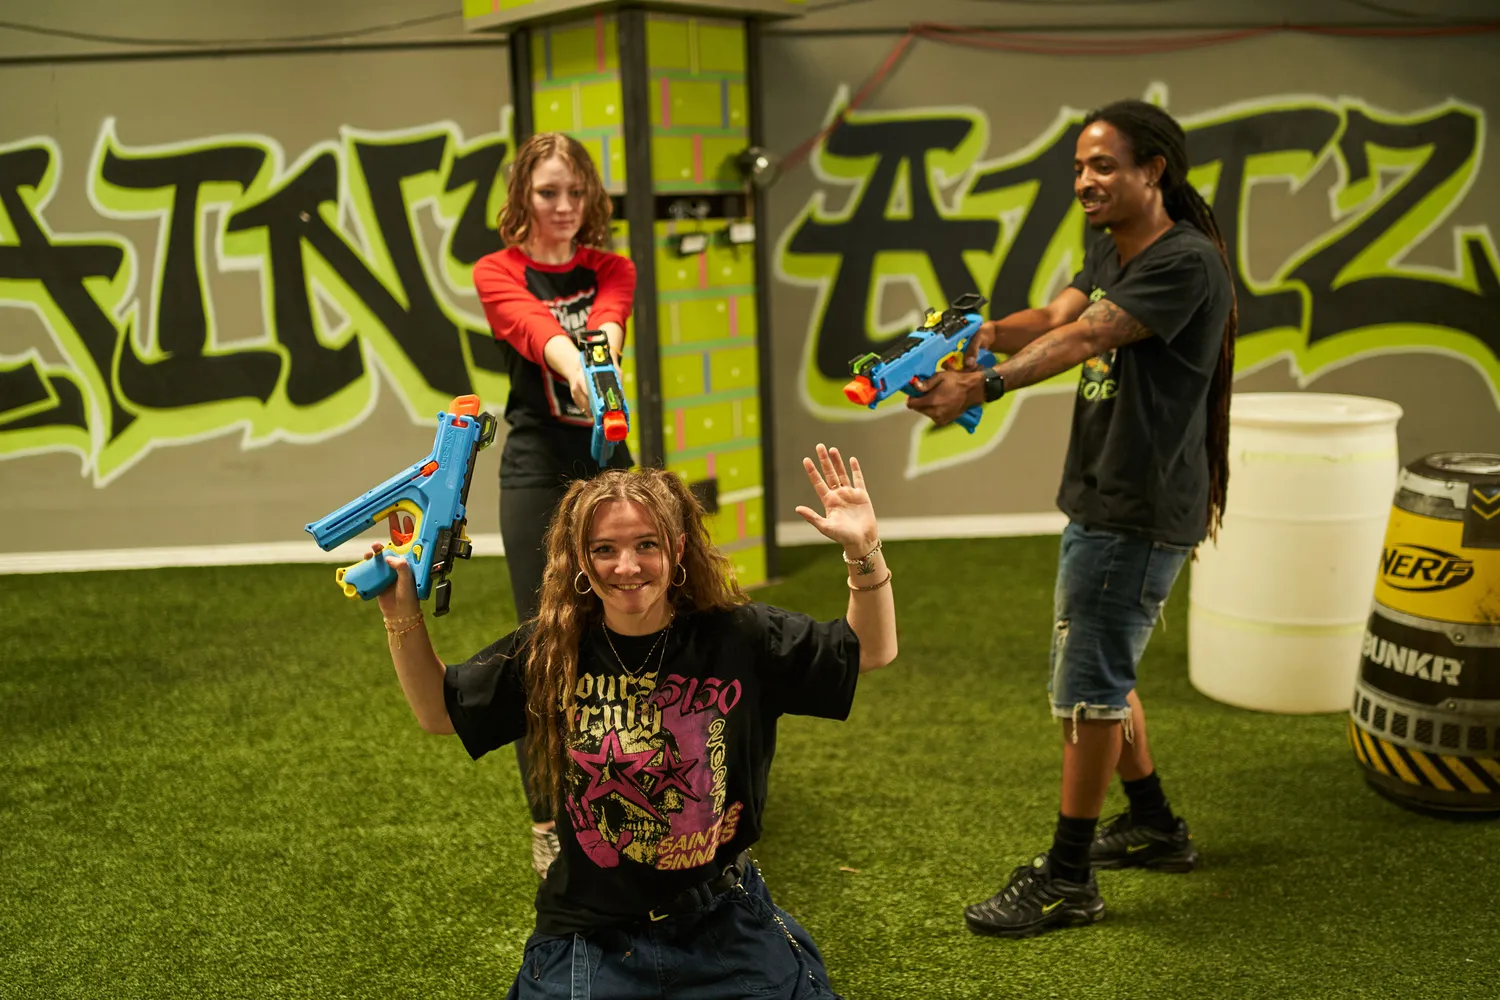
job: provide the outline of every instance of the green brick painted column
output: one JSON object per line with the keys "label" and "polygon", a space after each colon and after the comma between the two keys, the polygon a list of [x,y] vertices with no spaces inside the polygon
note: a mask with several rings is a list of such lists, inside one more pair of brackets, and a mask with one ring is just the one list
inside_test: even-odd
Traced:
{"label": "green brick painted column", "polygon": [[[665,464],[690,483],[716,482],[718,509],[709,519],[712,538],[733,563],[741,585],[752,586],[767,581],[767,513],[764,505],[760,370],[756,323],[757,288],[754,244],[731,245],[722,236],[731,219],[679,220],[659,218],[655,234],[661,393]],[[689,204],[695,194],[744,194],[744,180],[734,160],[749,143],[749,106],[746,83],[746,29],[743,20],[647,14],[652,186],[659,203],[676,194]],[[711,234],[705,253],[679,257],[674,236],[700,229]]]}
{"label": "green brick painted column", "polygon": [[[530,67],[532,123],[534,132],[560,131],[577,139],[589,152],[598,167],[605,189],[618,200],[627,194],[624,128],[624,106],[619,54],[617,15],[601,12],[587,19],[525,28]],[[622,385],[632,417],[627,443],[638,462],[642,453],[642,421],[638,406],[637,309],[626,322],[626,344],[621,364]],[[629,221],[617,212],[612,224],[613,250],[630,258]],[[641,287],[637,297],[650,293]]]}
{"label": "green brick painted column", "polygon": [[[723,236],[732,218],[723,215],[724,206],[744,207],[745,181],[734,161],[751,141],[746,21],[735,18],[709,18],[627,9],[562,22],[533,24],[524,28],[532,130],[568,132],[590,149],[608,190],[624,208],[615,218],[615,249],[635,259],[639,279],[622,371],[632,418],[630,447],[639,462],[662,465],[678,473],[702,495],[717,498],[708,523],[713,540],[730,559],[742,586],[764,584],[775,563],[767,522],[762,373],[756,244],[731,245]],[[706,196],[720,211],[703,219],[675,220],[668,211],[673,202],[689,203]],[[711,236],[705,253],[680,257],[674,237],[700,229]],[[631,240],[630,218],[653,236]],[[645,164],[644,178],[631,176],[626,163]],[[643,386],[652,406],[638,404]],[[639,130],[649,142],[634,146]]]}

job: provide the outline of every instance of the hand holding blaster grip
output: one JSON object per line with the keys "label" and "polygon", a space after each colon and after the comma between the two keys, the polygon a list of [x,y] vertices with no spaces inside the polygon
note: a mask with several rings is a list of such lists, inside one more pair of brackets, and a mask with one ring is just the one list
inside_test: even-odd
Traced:
{"label": "hand holding blaster grip", "polygon": [[[429,455],[326,516],[305,526],[321,549],[328,551],[388,519],[393,543],[381,554],[403,558],[411,565],[419,600],[435,595],[434,616],[448,611],[450,584],[447,578],[455,558],[470,558],[473,545],[465,533],[467,496],[477,454],[493,441],[498,421],[490,414],[479,412],[480,399],[475,395],[456,396],[446,412],[439,413],[437,435]],[[372,599],[396,581],[396,573],[383,558],[377,556],[337,570],[334,578],[348,598]]]}
{"label": "hand holding blaster grip", "polygon": [[583,331],[580,341],[581,362],[589,392],[594,425],[590,454],[601,467],[607,466],[616,444],[625,440],[629,432],[629,414],[625,399],[619,370],[615,364],[607,336],[602,330]]}
{"label": "hand holding blaster grip", "polygon": [[[942,368],[964,369],[966,348],[984,321],[978,310],[988,300],[975,293],[967,293],[954,300],[949,308],[941,312],[929,309],[923,324],[882,353],[867,353],[850,360],[851,372],[855,377],[844,386],[844,393],[851,402],[873,408],[900,390],[913,397],[923,395],[914,386],[915,382],[931,379]],[[982,407],[976,404],[961,414],[955,421],[973,435],[982,417]],[[989,350],[980,350],[975,359],[981,368],[996,365],[995,357]]]}

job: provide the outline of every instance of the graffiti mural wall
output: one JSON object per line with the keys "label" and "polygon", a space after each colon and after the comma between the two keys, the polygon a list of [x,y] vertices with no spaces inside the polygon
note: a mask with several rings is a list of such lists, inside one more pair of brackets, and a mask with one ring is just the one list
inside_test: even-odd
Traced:
{"label": "graffiti mural wall", "polygon": [[[1480,56],[1480,43],[1278,38],[1160,57],[1064,58],[991,54],[919,41],[866,108],[856,109],[777,192],[776,296],[778,449],[784,477],[816,439],[835,441],[863,456],[882,485],[882,515],[908,518],[1052,511],[1073,395],[1082,385],[1075,370],[989,405],[976,433],[932,426],[892,399],[872,413],[843,398],[850,358],[888,343],[921,321],[922,312],[970,291],[986,296],[991,318],[1048,302],[1080,267],[1085,227],[1072,192],[1074,146],[1086,110],[1124,96],[1161,103],[1187,127],[1193,182],[1210,202],[1235,259],[1239,312],[1238,391],[1304,388],[1390,397],[1407,408],[1401,429],[1403,458],[1439,448],[1500,445],[1500,290],[1494,232],[1500,213],[1492,124],[1500,74]],[[779,55],[798,72],[772,75],[770,107],[783,109],[775,141],[786,149],[825,124],[881,57],[889,42],[809,39],[786,40]],[[799,115],[793,94],[820,94],[823,103]]]}
{"label": "graffiti mural wall", "polygon": [[[63,530],[8,538],[11,552],[294,541],[303,524],[382,480],[429,449],[434,415],[456,395],[475,391],[497,413],[506,396],[499,355],[471,288],[471,265],[500,245],[493,224],[503,190],[502,167],[511,153],[504,49],[494,45],[473,51],[415,51],[66,67],[56,73],[59,117],[26,127],[24,109],[0,151],[0,477],[23,508],[70,510]],[[475,491],[475,531],[496,530],[496,448]],[[6,68],[18,93],[38,71]],[[268,96],[263,106],[243,98],[246,88]]]}
{"label": "graffiti mural wall", "polygon": [[[469,278],[473,262],[499,245],[492,226],[510,146],[505,50],[496,47],[0,67],[5,92],[46,96],[6,106],[0,138],[0,487],[29,530],[8,533],[0,554],[204,546],[308,545],[301,527],[426,453],[433,416],[453,395],[476,391],[498,413],[507,389]],[[860,456],[896,532],[984,530],[1051,512],[1078,376],[1072,372],[988,406],[977,434],[933,429],[894,400],[871,413],[844,400],[849,360],[919,323],[923,309],[977,291],[991,316],[1046,302],[1080,266],[1084,226],[1071,194],[1073,145],[1085,110],[1124,95],[1161,102],[1188,126],[1193,175],[1232,244],[1240,309],[1239,391],[1297,388],[1385,396],[1403,405],[1402,458],[1441,449],[1500,447],[1500,161],[1493,133],[1500,72],[1481,39],[1371,40],[1280,36],[1159,56],[1068,58],[963,51],[917,42],[871,98],[768,192],[776,446],[783,539],[797,538],[802,458],[820,439]],[[767,144],[785,153],[822,128],[888,52],[892,38],[769,34],[765,43]],[[482,456],[471,501],[471,532],[497,532],[497,446]]]}

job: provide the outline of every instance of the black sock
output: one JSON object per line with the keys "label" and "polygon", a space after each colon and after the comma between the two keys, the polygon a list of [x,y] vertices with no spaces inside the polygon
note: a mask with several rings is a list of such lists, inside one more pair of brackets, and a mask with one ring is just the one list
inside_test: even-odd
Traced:
{"label": "black sock", "polygon": [[1058,822],[1050,855],[1052,873],[1055,877],[1078,883],[1087,883],[1091,868],[1089,855],[1098,822],[1098,818],[1074,818],[1059,813]]}
{"label": "black sock", "polygon": [[1122,781],[1129,803],[1130,814],[1134,822],[1168,833],[1175,829],[1176,819],[1162,790],[1159,776],[1154,771],[1145,777],[1131,781]]}

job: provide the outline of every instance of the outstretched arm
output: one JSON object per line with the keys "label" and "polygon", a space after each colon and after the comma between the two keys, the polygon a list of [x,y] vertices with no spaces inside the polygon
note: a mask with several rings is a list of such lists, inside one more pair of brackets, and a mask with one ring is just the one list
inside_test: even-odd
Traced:
{"label": "outstretched arm", "polygon": [[[1085,308],[1077,319],[1040,336],[1009,358],[992,367],[1003,376],[1007,392],[1043,381],[1104,352],[1151,336],[1151,331],[1120,307],[1106,299],[1101,299]],[[944,371],[915,387],[925,395],[908,398],[907,406],[930,417],[938,425],[948,424],[967,408],[984,403],[984,369]]]}
{"label": "outstretched arm", "polygon": [[876,669],[893,661],[897,653],[897,631],[890,572],[879,549],[878,526],[857,458],[851,458],[847,470],[838,451],[817,445],[819,465],[804,457],[804,467],[825,511],[821,516],[807,506],[798,506],[795,511],[827,537],[842,544],[848,571],[849,599],[846,618],[860,642],[860,673]]}
{"label": "outstretched arm", "polygon": [[[1004,377],[1007,391],[1037,383],[1107,351],[1149,337],[1152,332],[1118,306],[1105,298],[1089,305],[1075,321],[1043,335],[1012,357],[993,367]],[[983,400],[982,371],[979,375],[979,403]]]}
{"label": "outstretched arm", "polygon": [[420,726],[426,732],[440,735],[453,734],[455,730],[447,710],[444,692],[446,666],[435,653],[426,629],[410,566],[404,559],[387,558],[380,543],[375,543],[366,558],[384,558],[396,570],[397,580],[376,598],[385,621],[391,655],[401,687]]}
{"label": "outstretched arm", "polygon": [[589,319],[590,326],[604,331],[610,342],[617,365],[625,344],[625,324],[633,309],[637,278],[635,266],[628,258],[612,253],[601,253],[596,271],[598,284],[596,300]]}
{"label": "outstretched arm", "polygon": [[1000,319],[988,321],[981,325],[979,336],[975,338],[974,349],[970,351],[971,356],[980,348],[987,348],[996,353],[1008,355],[1016,354],[1047,332],[1077,320],[1089,304],[1086,296],[1079,290],[1070,286],[1064,290],[1045,307],[1019,310]]}

